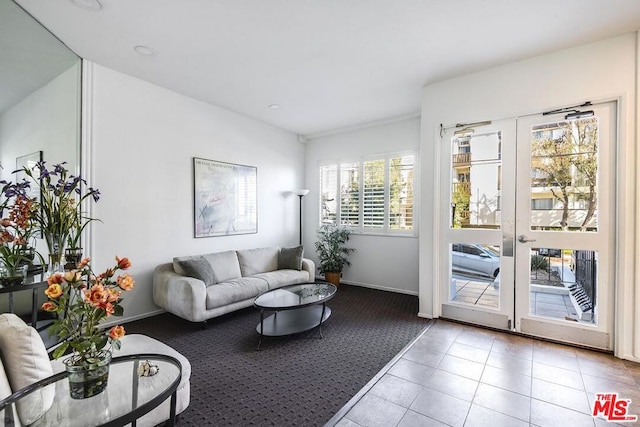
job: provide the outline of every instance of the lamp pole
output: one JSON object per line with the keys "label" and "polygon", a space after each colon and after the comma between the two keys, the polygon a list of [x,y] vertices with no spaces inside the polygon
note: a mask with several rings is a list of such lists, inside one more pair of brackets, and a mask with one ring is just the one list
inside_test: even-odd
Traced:
{"label": "lamp pole", "polygon": [[305,195],[309,193],[309,189],[301,189],[297,190],[294,190],[294,194],[296,194],[299,198],[299,244],[302,245],[302,235],[303,231],[302,226],[302,199]]}

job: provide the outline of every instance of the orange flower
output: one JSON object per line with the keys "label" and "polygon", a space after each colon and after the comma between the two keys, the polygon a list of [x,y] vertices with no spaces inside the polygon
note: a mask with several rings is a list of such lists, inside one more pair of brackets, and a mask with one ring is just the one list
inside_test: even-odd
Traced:
{"label": "orange flower", "polygon": [[0,232],[0,242],[3,243],[9,243],[13,242],[14,238],[14,237],[12,234],[5,230],[2,230],[2,232]]}
{"label": "orange flower", "polygon": [[112,303],[111,302],[107,302],[107,303],[102,305],[102,307],[105,311],[106,313],[107,318],[115,312],[115,309]]}
{"label": "orange flower", "polygon": [[50,312],[54,312],[56,311],[58,307],[55,303],[51,301],[47,301],[42,304],[42,309],[45,311]]}
{"label": "orange flower", "polygon": [[72,270],[67,272],[66,272],[63,277],[64,277],[64,281],[68,283],[76,283],[82,281],[81,272],[77,270]]}
{"label": "orange flower", "polygon": [[132,276],[128,274],[124,274],[126,275],[120,276],[117,279],[117,283],[120,288],[126,291],[133,289],[135,282]]}
{"label": "orange flower", "polygon": [[59,283],[53,283],[51,285],[50,283],[48,287],[45,291],[45,295],[46,294],[48,298],[55,299],[59,297],[63,294],[63,290]]}
{"label": "orange flower", "polygon": [[0,221],[0,225],[2,225],[2,227],[6,227],[4,228],[11,226],[11,222],[9,218],[4,218]]}
{"label": "orange flower", "polygon": [[125,270],[131,267],[131,263],[127,257],[122,258],[122,259],[117,256],[115,258],[118,268]]}
{"label": "orange flower", "polygon": [[108,268],[106,271],[98,275],[97,278],[100,280],[104,278],[108,278],[112,277],[115,273],[115,270],[111,268]]}
{"label": "orange flower", "polygon": [[103,285],[97,284],[84,292],[85,301],[94,306],[99,307],[103,307],[107,300],[108,296],[108,292]]}
{"label": "orange flower", "polygon": [[108,297],[108,302],[116,302],[120,297],[121,292],[115,289],[108,289],[109,294]]}
{"label": "orange flower", "polygon": [[113,339],[118,339],[122,338],[125,334],[125,330],[123,326],[117,325],[118,326],[113,326],[109,331],[109,337]]}
{"label": "orange flower", "polygon": [[56,284],[60,284],[64,282],[64,278],[62,274],[60,273],[56,273],[48,278],[47,277],[47,282],[49,285]]}
{"label": "orange flower", "polygon": [[80,269],[84,268],[86,266],[90,263],[90,259],[89,257],[85,257],[87,258],[83,258],[78,264],[77,267]]}

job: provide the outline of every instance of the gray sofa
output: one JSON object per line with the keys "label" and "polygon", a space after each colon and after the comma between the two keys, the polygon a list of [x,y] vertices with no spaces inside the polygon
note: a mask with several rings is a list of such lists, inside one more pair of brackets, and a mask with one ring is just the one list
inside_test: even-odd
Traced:
{"label": "gray sofa", "polygon": [[161,264],[154,269],[153,286],[153,297],[155,304],[169,312],[193,322],[205,322],[209,319],[252,305],[255,297],[269,290],[291,284],[311,282],[315,279],[315,265],[313,261],[302,257],[302,247],[290,248],[269,247],[257,249],[237,250],[174,258],[172,263]]}

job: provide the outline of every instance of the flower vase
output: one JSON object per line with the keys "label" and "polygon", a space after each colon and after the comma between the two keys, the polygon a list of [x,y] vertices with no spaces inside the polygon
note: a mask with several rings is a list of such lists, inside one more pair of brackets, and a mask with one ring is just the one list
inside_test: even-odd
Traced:
{"label": "flower vase", "polygon": [[103,351],[98,352],[94,357],[89,358],[89,363],[82,363],[79,355],[75,354],[64,360],[65,368],[68,373],[69,388],[71,399],[83,399],[92,397],[98,395],[106,389],[108,381],[109,369],[112,355],[110,351]]}
{"label": "flower vase", "polygon": [[8,266],[4,265],[0,267],[0,284],[3,288],[7,287],[11,287],[19,285],[25,280],[28,267],[27,265]]}
{"label": "flower vase", "polygon": [[63,272],[62,257],[64,249],[64,241],[63,237],[57,234],[53,233],[46,233],[45,238],[49,251],[49,256],[48,277],[58,272]]}

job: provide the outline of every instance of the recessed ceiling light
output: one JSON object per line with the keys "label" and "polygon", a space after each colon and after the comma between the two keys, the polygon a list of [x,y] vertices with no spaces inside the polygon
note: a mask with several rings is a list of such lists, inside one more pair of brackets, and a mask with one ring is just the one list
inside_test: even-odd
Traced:
{"label": "recessed ceiling light", "polygon": [[278,109],[282,107],[278,104],[271,104],[267,106],[269,107],[267,108],[274,109]]}
{"label": "recessed ceiling light", "polygon": [[140,45],[134,47],[134,50],[139,54],[143,56],[155,56],[157,53],[154,49],[148,46]]}
{"label": "recessed ceiling light", "polygon": [[81,8],[89,10],[98,11],[102,9],[102,5],[100,1],[101,0],[71,0],[72,3]]}

